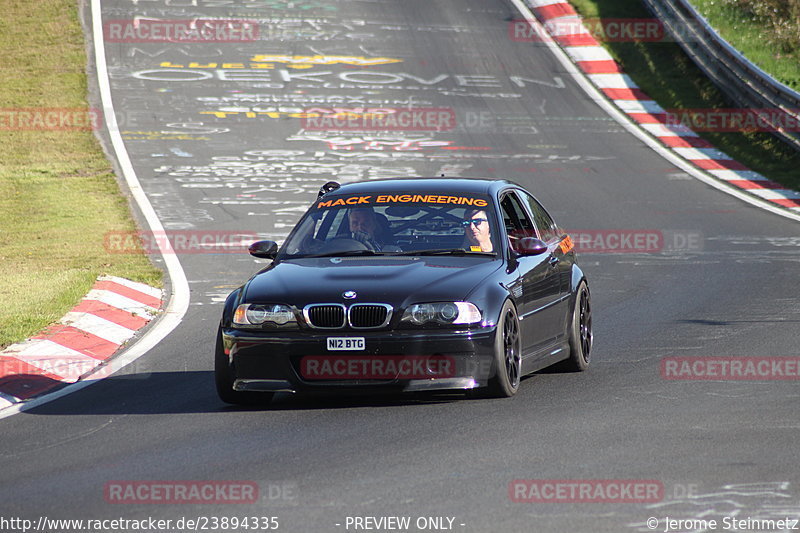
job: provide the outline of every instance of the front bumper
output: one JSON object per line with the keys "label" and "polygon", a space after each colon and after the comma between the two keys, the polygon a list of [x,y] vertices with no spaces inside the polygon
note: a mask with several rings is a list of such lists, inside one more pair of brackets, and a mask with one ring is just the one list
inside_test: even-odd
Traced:
{"label": "front bumper", "polygon": [[[287,392],[339,391],[362,392],[401,392],[470,389],[486,385],[494,372],[494,352],[495,326],[465,330],[353,331],[319,332],[306,330],[286,332],[257,332],[226,328],[222,329],[223,345],[232,369],[234,391]],[[327,337],[365,337],[365,349],[357,351],[327,351]]]}

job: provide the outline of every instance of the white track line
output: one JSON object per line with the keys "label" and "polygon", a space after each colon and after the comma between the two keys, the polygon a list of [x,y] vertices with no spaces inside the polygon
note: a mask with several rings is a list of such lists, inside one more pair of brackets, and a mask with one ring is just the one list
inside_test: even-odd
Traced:
{"label": "white track line", "polygon": [[[561,64],[588,96],[594,101],[610,116],[629,132],[665,159],[693,177],[708,185],[733,196],[754,206],[795,221],[800,221],[800,214],[787,211],[775,205],[757,198],[721,182],[700,170],[676,154],[649,135],[610,102],[587,78],[575,65],[557,43],[546,39],[543,44],[547,46]],[[528,7],[522,0],[510,0],[533,30],[542,34],[546,33],[545,29]],[[548,0],[540,0],[549,3],[555,3]],[[536,6],[541,5],[541,1],[537,1]]]}
{"label": "white track line", "polygon": [[[17,404],[0,411],[0,419],[34,408],[82,389],[98,381],[92,379],[92,375],[108,376],[141,357],[154,347],[180,324],[188,308],[190,297],[188,282],[178,258],[167,239],[158,239],[159,251],[163,259],[171,284],[171,293],[169,302],[164,312],[157,321],[143,336],[101,368],[102,372],[95,371],[82,380],[54,392],[24,403]],[[136,175],[119,130],[113,105],[107,67],[103,34],[101,6],[100,0],[91,0],[92,33],[95,56],[98,83],[103,109],[103,114],[116,157],[129,190],[145,219],[150,230],[155,234],[164,234],[164,229],[145,193]]]}

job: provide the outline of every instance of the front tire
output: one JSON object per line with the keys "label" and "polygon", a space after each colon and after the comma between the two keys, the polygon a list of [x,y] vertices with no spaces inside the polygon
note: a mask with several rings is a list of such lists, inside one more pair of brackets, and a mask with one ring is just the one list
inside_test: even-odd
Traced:
{"label": "front tire", "polygon": [[490,379],[487,392],[489,397],[501,398],[514,396],[519,388],[521,377],[521,339],[519,322],[515,307],[510,301],[506,301],[502,308],[496,331],[494,350],[495,354],[494,365],[495,369],[494,376]]}
{"label": "front tire", "polygon": [[250,392],[234,391],[233,386],[234,376],[232,367],[224,350],[221,331],[217,335],[215,351],[215,381],[217,393],[220,399],[224,402],[237,405],[265,405],[269,403],[275,393],[263,392]]}

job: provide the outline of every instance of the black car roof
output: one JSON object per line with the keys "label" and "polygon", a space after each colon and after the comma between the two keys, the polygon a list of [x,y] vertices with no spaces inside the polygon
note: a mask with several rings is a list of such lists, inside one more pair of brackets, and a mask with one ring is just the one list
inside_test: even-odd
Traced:
{"label": "black car roof", "polygon": [[327,194],[332,195],[347,194],[403,192],[424,193],[469,193],[493,195],[498,189],[514,184],[507,180],[484,178],[446,178],[436,177],[422,178],[405,178],[367,181],[354,183],[344,184],[338,189]]}

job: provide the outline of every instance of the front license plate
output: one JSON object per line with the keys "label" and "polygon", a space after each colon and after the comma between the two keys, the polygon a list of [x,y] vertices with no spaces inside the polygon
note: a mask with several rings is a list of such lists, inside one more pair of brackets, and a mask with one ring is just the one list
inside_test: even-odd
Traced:
{"label": "front license plate", "polygon": [[365,337],[327,337],[327,349],[330,351],[346,351],[365,350]]}

